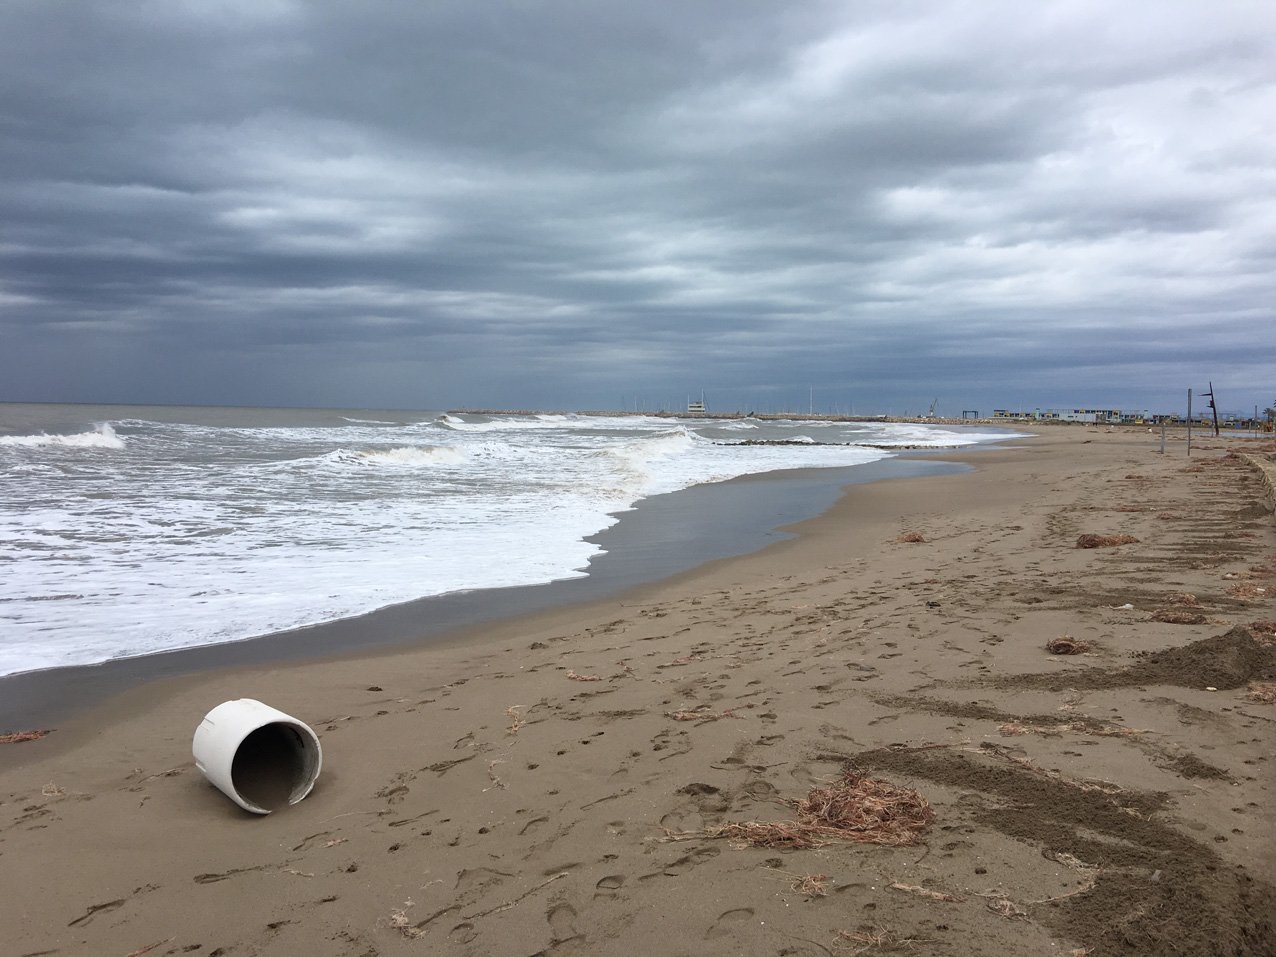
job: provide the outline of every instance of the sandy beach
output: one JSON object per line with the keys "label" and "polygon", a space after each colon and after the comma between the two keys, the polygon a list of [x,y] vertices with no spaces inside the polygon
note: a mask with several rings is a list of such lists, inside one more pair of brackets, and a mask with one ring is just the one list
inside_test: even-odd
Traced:
{"label": "sandy beach", "polygon": [[[1276,536],[1270,490],[1256,461],[1276,452],[1272,441],[1199,438],[1189,459],[1181,434],[1159,455],[1160,437],[1140,429],[1052,427],[1006,448],[942,456],[974,467],[966,473],[852,485],[830,511],[798,527],[799,537],[607,598],[475,626],[420,648],[305,663],[217,671],[153,682],[72,717],[41,738],[0,744],[0,931],[12,955],[506,955],[1179,954],[1276,954]],[[238,697],[254,697],[305,721],[321,736],[325,766],[309,798],[267,816],[248,815],[205,781],[191,761],[191,735],[209,708]]]}

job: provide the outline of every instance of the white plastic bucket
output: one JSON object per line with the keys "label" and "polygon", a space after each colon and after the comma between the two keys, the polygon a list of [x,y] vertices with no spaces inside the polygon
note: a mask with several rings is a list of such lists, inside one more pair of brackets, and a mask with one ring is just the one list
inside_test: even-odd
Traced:
{"label": "white plastic bucket", "polygon": [[209,781],[241,807],[252,813],[263,814],[299,802],[311,792],[322,765],[321,745],[313,730],[302,721],[253,699],[244,698],[225,702],[210,711],[195,731],[192,747],[196,765]]}

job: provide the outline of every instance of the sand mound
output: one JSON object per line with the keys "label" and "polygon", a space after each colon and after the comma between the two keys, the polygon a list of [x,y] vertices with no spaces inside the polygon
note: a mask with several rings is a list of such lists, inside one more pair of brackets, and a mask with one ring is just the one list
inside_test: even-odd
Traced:
{"label": "sand mound", "polygon": [[1139,684],[1168,684],[1186,687],[1211,686],[1226,689],[1242,687],[1252,680],[1276,677],[1276,652],[1257,643],[1247,626],[1237,626],[1225,634],[1194,642],[1184,647],[1146,653],[1138,664],[1124,671]]}
{"label": "sand mound", "polygon": [[1111,791],[998,759],[995,746],[985,745],[987,754],[975,755],[945,750],[882,749],[844,756],[854,765],[932,781],[978,795],[973,803],[975,820],[1014,839],[1040,845],[1044,856],[1062,862],[1082,862],[1092,876],[1087,890],[1056,899],[1021,902],[1021,909],[1062,934],[1086,941],[1096,955],[1134,954],[1149,955],[1204,954],[1268,955],[1276,953],[1275,889],[1246,875],[1244,868],[1227,865],[1213,849],[1186,836],[1155,816],[1165,805],[1166,795],[1118,789]]}
{"label": "sand mound", "polygon": [[1091,534],[1087,533],[1078,537],[1075,547],[1086,549],[1105,547],[1115,547],[1127,544],[1139,543],[1139,539],[1128,534],[1108,535]]}
{"label": "sand mound", "polygon": [[1225,634],[1193,642],[1185,646],[1140,654],[1137,663],[1122,669],[1088,668],[1060,674],[1005,676],[986,683],[995,687],[1063,689],[1106,689],[1145,685],[1168,685],[1193,688],[1212,687],[1227,690],[1243,687],[1251,681],[1276,679],[1276,648],[1256,639],[1249,626],[1236,626]]}

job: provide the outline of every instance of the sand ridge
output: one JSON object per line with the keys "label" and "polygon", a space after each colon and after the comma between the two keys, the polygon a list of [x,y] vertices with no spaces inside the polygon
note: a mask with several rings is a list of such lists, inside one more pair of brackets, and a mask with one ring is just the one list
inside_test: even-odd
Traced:
{"label": "sand ridge", "polygon": [[[40,739],[0,746],[0,865],[8,875],[0,925],[14,954],[263,954],[651,955],[921,953],[1263,954],[1276,952],[1276,812],[1271,803],[1274,708],[1248,695],[1276,677],[1276,535],[1259,473],[1221,440],[1160,455],[1149,433],[1061,426],[1009,449],[968,454],[974,473],[854,486],[831,512],[802,526],[800,538],[608,601],[502,623],[446,647],[266,670],[213,674],[130,695]],[[248,816],[200,779],[189,757],[190,733],[208,708],[236,696],[254,696],[308,722],[322,737],[326,767],[308,800],[264,818]],[[742,845],[723,824],[794,820],[796,803],[850,769],[922,796],[934,815],[918,845],[836,841],[805,849]],[[1074,547],[1081,535],[1132,536],[1136,541],[1094,549]],[[1065,634],[1088,652],[1052,656],[1044,643]]]}

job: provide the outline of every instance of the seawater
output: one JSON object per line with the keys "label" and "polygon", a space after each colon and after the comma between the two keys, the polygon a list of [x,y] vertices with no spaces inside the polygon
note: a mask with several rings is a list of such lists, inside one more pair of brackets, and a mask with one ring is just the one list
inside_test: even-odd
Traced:
{"label": "seawater", "polygon": [[[600,547],[586,541],[646,497],[744,475],[787,469],[855,466],[893,454],[876,446],[955,446],[990,441],[1006,434],[884,423],[579,415],[468,415],[427,412],[27,405],[7,404],[0,414],[0,675],[238,640],[367,612],[396,602],[466,590],[533,584],[585,575]],[[780,445],[741,444],[748,439],[784,442]]]}

